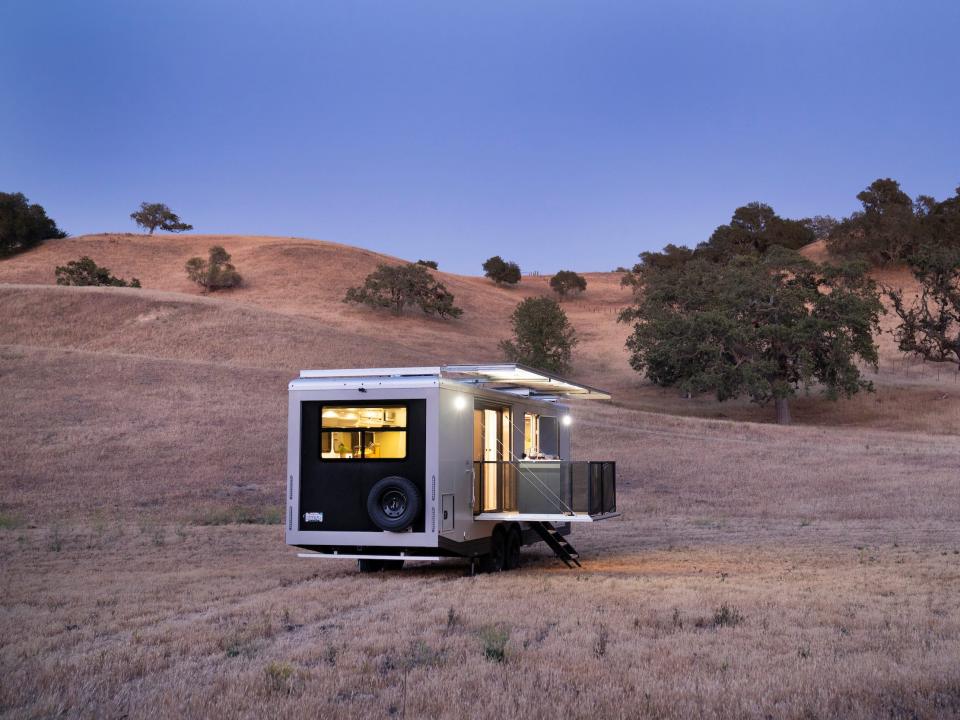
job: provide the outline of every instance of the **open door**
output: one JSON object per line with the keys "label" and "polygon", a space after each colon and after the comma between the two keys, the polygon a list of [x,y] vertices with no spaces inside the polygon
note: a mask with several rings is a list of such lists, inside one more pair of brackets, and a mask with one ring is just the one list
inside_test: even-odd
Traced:
{"label": "open door", "polygon": [[508,509],[514,504],[512,500],[512,487],[508,480],[512,477],[510,462],[512,458],[510,450],[510,408],[478,402],[474,410],[474,469],[479,482],[475,500],[474,513],[489,512],[501,512]]}

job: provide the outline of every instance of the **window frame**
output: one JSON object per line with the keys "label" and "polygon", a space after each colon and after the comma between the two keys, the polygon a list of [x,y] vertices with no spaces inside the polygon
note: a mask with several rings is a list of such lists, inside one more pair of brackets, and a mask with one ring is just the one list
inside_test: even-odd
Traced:
{"label": "window frame", "polygon": [[[319,461],[324,463],[391,462],[403,462],[409,457],[409,445],[407,436],[404,442],[404,453],[402,457],[378,458],[365,457],[367,433],[388,432],[401,432],[405,434],[410,431],[410,408],[409,403],[402,401],[373,401],[367,402],[345,401],[321,402],[319,408],[319,418],[318,457]],[[404,408],[405,422],[404,427],[366,427],[360,426],[341,428],[324,428],[323,421],[323,413],[326,408]],[[335,432],[356,432],[360,434],[361,457],[343,458],[339,457],[333,458],[323,457],[323,434]]]}

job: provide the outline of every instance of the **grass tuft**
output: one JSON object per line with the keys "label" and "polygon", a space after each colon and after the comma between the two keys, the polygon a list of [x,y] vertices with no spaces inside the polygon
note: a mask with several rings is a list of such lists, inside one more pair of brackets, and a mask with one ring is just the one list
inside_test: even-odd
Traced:
{"label": "grass tuft", "polygon": [[510,636],[509,630],[499,624],[495,626],[485,626],[479,630],[479,636],[483,643],[484,653],[484,657],[488,660],[500,663],[504,662],[506,658],[506,645]]}
{"label": "grass tuft", "polygon": [[734,606],[730,606],[723,604],[715,610],[712,620],[712,625],[717,628],[722,627],[734,627],[740,624],[744,621],[744,617],[740,611]]}
{"label": "grass tuft", "polygon": [[18,529],[24,526],[24,520],[19,516],[14,514],[0,513],[0,530],[11,530]]}
{"label": "grass tuft", "polygon": [[298,695],[302,693],[305,685],[305,674],[296,670],[290,663],[273,661],[264,667],[264,675],[268,693],[282,695]]}

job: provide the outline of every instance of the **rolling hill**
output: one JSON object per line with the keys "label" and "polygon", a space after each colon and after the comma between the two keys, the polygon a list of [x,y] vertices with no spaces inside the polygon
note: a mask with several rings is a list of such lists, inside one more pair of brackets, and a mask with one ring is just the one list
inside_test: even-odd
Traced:
{"label": "rolling hill", "polygon": [[[496,342],[509,334],[508,317],[523,296],[550,293],[547,277],[525,276],[518,288],[499,288],[484,278],[438,272],[465,311],[461,320],[439,320],[412,311],[402,316],[345,305],[341,297],[379,263],[399,260],[335,243],[297,239],[224,236],[95,235],[51,241],[30,252],[0,262],[0,302],[6,313],[0,328],[0,395],[9,415],[0,449],[6,510],[39,518],[64,513],[90,514],[105,504],[159,508],[169,505],[192,508],[187,516],[224,503],[255,507],[272,501],[276,479],[282,477],[285,383],[302,368],[415,365],[500,360]],[[687,399],[672,390],[653,387],[630,369],[623,345],[628,329],[615,318],[629,297],[617,273],[589,273],[586,293],[563,304],[581,339],[574,356],[574,377],[614,392],[612,407],[635,413],[630,424],[664,423],[663,413],[726,420],[769,421],[771,413],[744,400],[720,404],[710,397]],[[794,402],[797,421],[815,425],[945,433],[960,433],[960,406],[955,376],[924,374],[925,366],[900,360],[886,336],[877,393],[838,403],[802,396]],[[186,279],[183,267],[187,258],[203,254],[214,243],[225,245],[245,279],[239,289],[206,295]],[[140,277],[144,289],[55,286],[53,267],[87,254],[122,278]],[[593,405],[589,414],[608,412]]]}
{"label": "rolling hill", "polygon": [[[575,531],[585,567],[568,572],[540,546],[526,549],[521,571],[467,578],[455,561],[370,577],[339,561],[300,560],[284,545],[280,528],[286,441],[286,383],[300,368],[496,360],[511,310],[524,295],[549,292],[546,277],[525,277],[518,289],[497,288],[485,279],[440,273],[466,314],[456,322],[344,306],[342,293],[379,263],[396,260],[334,243],[285,238],[101,235],[57,240],[0,264],[0,716],[266,716],[310,713],[333,717],[498,717],[619,716],[628,707],[651,717],[933,717],[957,714],[960,635],[957,574],[960,442],[960,385],[942,369],[903,361],[885,336],[876,394],[838,403],[803,396],[795,402],[793,428],[771,425],[771,412],[742,401],[722,404],[653,387],[628,368],[617,311],[628,298],[615,273],[592,273],[585,296],[563,304],[582,339],[574,354],[576,378],[614,391],[614,401],[575,405],[574,455],[616,460],[620,518]],[[240,289],[204,296],[184,278],[183,263],[215,243],[225,245],[247,282]],[[120,277],[140,277],[145,289],[57,287],[52,268],[87,254]],[[491,661],[486,648],[495,632],[504,638],[503,663]]]}

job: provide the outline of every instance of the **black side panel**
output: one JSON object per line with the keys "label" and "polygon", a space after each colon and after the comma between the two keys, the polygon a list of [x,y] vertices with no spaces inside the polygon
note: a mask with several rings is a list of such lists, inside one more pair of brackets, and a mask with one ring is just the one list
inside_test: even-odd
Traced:
{"label": "black side panel", "polygon": [[[321,402],[302,402],[301,407],[301,460],[299,529],[303,531],[357,531],[382,532],[368,517],[366,508],[367,496],[372,486],[381,478],[397,475],[408,478],[419,488],[424,507],[427,501],[425,471],[426,400],[420,399],[402,402],[407,406],[407,457],[401,460],[320,460],[320,422]],[[323,513],[323,522],[305,522],[305,513]],[[422,513],[412,526],[415,532],[424,532],[424,518]]]}

